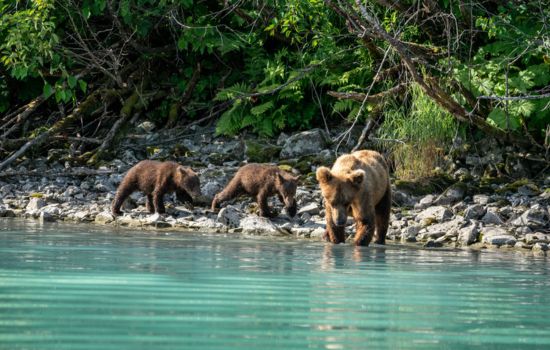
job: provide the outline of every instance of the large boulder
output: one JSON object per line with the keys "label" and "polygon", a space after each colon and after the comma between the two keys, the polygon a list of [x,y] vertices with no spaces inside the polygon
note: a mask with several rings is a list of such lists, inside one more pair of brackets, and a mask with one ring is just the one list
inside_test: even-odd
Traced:
{"label": "large boulder", "polygon": [[479,204],[474,204],[467,207],[464,213],[464,217],[466,220],[477,219],[481,218],[486,213],[486,209],[483,205]]}
{"label": "large boulder", "polygon": [[419,213],[416,218],[417,221],[423,221],[426,225],[434,222],[442,222],[446,220],[451,218],[453,214],[449,209],[443,206],[434,206],[426,209]]}
{"label": "large boulder", "polygon": [[479,234],[479,226],[478,224],[474,222],[467,226],[460,229],[459,228],[458,235],[458,241],[463,245],[468,245],[472,244],[476,242]]}
{"label": "large boulder", "polygon": [[326,148],[329,142],[329,138],[323,130],[319,129],[313,129],[292,135],[285,140],[283,147],[280,153],[280,157],[283,159],[296,158],[304,156],[317,154],[322,150]]}
{"label": "large boulder", "polygon": [[539,204],[534,204],[531,208],[527,210],[520,216],[512,222],[512,225],[517,226],[527,226],[531,228],[535,228],[542,227],[550,225],[550,219],[548,209],[543,206]]}
{"label": "large boulder", "polygon": [[503,228],[495,226],[489,226],[483,228],[481,232],[482,234],[482,242],[485,243],[496,246],[507,245],[512,246],[516,244],[516,238]]}
{"label": "large boulder", "polygon": [[272,145],[265,143],[261,143],[257,141],[251,140],[247,140],[245,143],[245,148],[244,152],[247,160],[250,162],[264,163],[269,162],[278,156],[281,150],[281,147]]}
{"label": "large boulder", "polygon": [[434,204],[439,205],[448,205],[453,204],[463,199],[466,191],[466,186],[461,183],[457,183],[449,188],[434,201]]}

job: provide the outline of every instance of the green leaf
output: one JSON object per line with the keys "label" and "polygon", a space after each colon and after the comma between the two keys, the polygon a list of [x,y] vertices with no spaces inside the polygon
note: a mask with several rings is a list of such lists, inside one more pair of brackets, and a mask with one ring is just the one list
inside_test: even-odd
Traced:
{"label": "green leaf", "polygon": [[515,101],[511,103],[510,102],[509,108],[510,112],[515,115],[521,115],[525,117],[526,117],[530,116],[533,111],[534,111],[536,107],[534,102],[526,100],[522,101]]}
{"label": "green leaf", "polygon": [[269,101],[254,107],[250,109],[251,114],[257,116],[263,114],[273,107],[274,105],[275,104],[271,101]]}
{"label": "green leaf", "polygon": [[86,93],[87,89],[87,83],[83,80],[78,80],[78,83],[80,88],[83,93]]}
{"label": "green leaf", "polygon": [[69,86],[72,90],[76,85],[77,83],[77,78],[73,76],[69,76],[67,80]]}
{"label": "green leaf", "polygon": [[43,87],[43,94],[45,98],[47,98],[51,96],[53,94],[54,90],[52,86],[46,82]]}
{"label": "green leaf", "polygon": [[510,130],[517,130],[521,126],[519,117],[509,114],[507,119],[506,112],[499,108],[496,108],[492,110],[487,119],[490,124],[497,127],[501,129],[508,130],[508,125]]}

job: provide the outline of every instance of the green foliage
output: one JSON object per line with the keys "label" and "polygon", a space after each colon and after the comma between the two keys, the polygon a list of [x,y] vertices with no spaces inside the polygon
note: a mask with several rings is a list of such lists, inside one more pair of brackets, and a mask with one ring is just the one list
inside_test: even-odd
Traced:
{"label": "green foliage", "polygon": [[[338,125],[358,119],[361,124],[377,104],[367,103],[358,117],[361,103],[350,100],[338,100],[327,96],[326,91],[380,93],[409,78],[402,66],[398,73],[373,81],[388,43],[374,38],[370,44],[379,50],[378,54],[365,44],[365,38],[349,33],[351,25],[322,0],[210,1],[176,0],[123,0],[116,2],[105,0],[44,0],[28,1],[0,0],[0,113],[16,109],[42,93],[49,98],[49,111],[58,111],[60,105],[74,105],[100,87],[116,87],[139,86],[145,75],[149,75],[148,97],[158,94],[161,98],[144,108],[144,115],[161,125],[168,120],[200,118],[210,115],[219,116],[216,127],[217,134],[234,135],[245,130],[270,137],[283,130],[293,130],[321,125],[323,117],[329,125]],[[439,1],[437,7],[447,15],[435,15],[428,21],[408,17],[411,12],[404,13],[374,1],[365,1],[367,7],[389,33],[408,45],[420,65],[426,59],[425,71],[445,83],[458,80],[473,96],[517,96],[544,93],[550,83],[550,60],[548,27],[550,11],[535,1],[503,2],[497,6],[492,2],[475,2],[472,11],[476,34],[470,41],[464,34],[450,39],[425,30],[437,26],[439,18],[457,18],[457,29],[465,15],[457,2]],[[383,109],[386,122],[381,131],[383,137],[405,140],[409,147],[424,145],[437,149],[447,142],[457,127],[454,121],[414,86],[409,99],[399,93],[385,101],[389,107]],[[490,100],[485,108],[487,121],[498,128],[520,133],[526,128],[540,141],[550,121],[550,98],[508,101]],[[401,65],[401,58],[390,48],[380,69],[385,71]],[[355,0],[338,1],[351,11],[358,9]],[[418,1],[399,1],[400,6],[418,6]],[[440,56],[451,46],[457,46],[456,50]],[[478,106],[468,106],[463,97],[460,102],[470,110]],[[415,12],[421,19],[425,11]]]}
{"label": "green foliage", "polygon": [[[548,40],[547,24],[531,15],[530,11],[542,12],[542,16],[547,20],[550,15],[550,9],[541,9],[528,2],[522,4],[506,3],[499,7],[497,16],[477,16],[476,25],[487,32],[488,39],[485,45],[480,46],[470,64],[458,64],[454,72],[459,81],[476,96],[510,96],[537,95],[539,90],[546,88],[550,83],[550,61],[548,57],[548,49],[544,42]],[[488,116],[488,122],[493,125],[504,130],[521,131],[523,124],[539,138],[544,134],[546,125],[550,124],[550,110],[547,106],[550,99],[521,100],[503,101],[497,99],[492,102],[492,110]]]}
{"label": "green foliage", "polygon": [[413,85],[411,89],[411,109],[409,113],[403,106],[390,106],[387,111],[385,121],[379,132],[379,136],[383,139],[398,140],[393,145],[393,159],[396,169],[396,175],[402,179],[416,179],[430,176],[446,151],[445,146],[450,144],[458,129],[458,125],[455,119],[424,94],[420,87]]}

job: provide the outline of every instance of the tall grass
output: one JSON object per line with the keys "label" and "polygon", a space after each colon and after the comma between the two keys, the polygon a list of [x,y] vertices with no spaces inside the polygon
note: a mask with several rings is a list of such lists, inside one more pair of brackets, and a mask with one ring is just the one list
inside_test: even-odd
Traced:
{"label": "tall grass", "polygon": [[385,120],[378,133],[382,139],[393,139],[401,141],[394,143],[390,150],[395,169],[395,175],[399,178],[405,180],[413,180],[420,179],[430,176],[433,172],[434,168],[441,164],[442,159],[446,152],[445,146],[450,144],[457,131],[458,123],[450,114],[442,109],[427,96],[423,92],[419,86],[415,84],[410,88],[410,106],[392,106],[385,111]]}

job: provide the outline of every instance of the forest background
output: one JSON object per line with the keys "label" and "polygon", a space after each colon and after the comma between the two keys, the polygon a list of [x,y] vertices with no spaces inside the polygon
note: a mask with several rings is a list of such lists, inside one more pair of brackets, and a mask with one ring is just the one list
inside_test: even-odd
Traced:
{"label": "forest background", "polygon": [[367,139],[391,150],[399,177],[427,176],[434,166],[420,161],[444,155],[458,138],[475,140],[491,137],[504,145],[520,146],[548,160],[550,145],[550,5],[547,0],[520,1],[388,0],[252,0],[199,1],[187,0],[42,0],[26,1],[0,0],[0,171],[28,153],[39,154],[54,146],[72,148],[71,163],[94,165],[112,156],[117,143],[137,121],[149,120],[158,128],[213,124],[219,136],[251,133],[264,137],[316,127],[329,130],[336,150],[343,142],[362,147]]}

